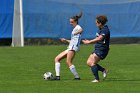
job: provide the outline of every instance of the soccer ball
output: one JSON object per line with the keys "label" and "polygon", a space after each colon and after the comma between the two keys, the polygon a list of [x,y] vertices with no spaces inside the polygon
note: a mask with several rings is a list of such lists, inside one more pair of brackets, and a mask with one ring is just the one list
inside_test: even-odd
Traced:
{"label": "soccer ball", "polygon": [[44,72],[43,78],[44,76],[44,80],[52,80],[53,78],[53,74],[50,72],[46,72],[45,74]]}

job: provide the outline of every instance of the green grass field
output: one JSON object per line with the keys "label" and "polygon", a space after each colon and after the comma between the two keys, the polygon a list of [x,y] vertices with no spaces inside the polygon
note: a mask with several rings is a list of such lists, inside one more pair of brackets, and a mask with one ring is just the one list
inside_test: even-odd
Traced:
{"label": "green grass field", "polygon": [[[42,76],[46,71],[50,71],[54,74],[55,73],[54,68],[54,59],[57,54],[65,49],[66,49],[67,46],[28,46],[21,48],[4,47],[0,47],[0,93],[140,93],[140,45],[111,45],[111,49],[109,54],[106,59],[100,62],[101,65],[109,69],[108,77],[105,81],[98,83],[90,83],[93,79],[93,77],[89,67],[86,65],[86,61],[88,57],[93,49],[93,48],[92,44],[88,46],[81,46],[81,51],[77,53],[75,59],[74,58],[74,63],[80,76],[82,80],[78,81],[73,80],[73,77],[74,78],[66,64],[65,60],[62,61],[61,66],[61,80],[59,81],[45,81]],[[100,71],[100,77],[102,81],[102,74]]]}

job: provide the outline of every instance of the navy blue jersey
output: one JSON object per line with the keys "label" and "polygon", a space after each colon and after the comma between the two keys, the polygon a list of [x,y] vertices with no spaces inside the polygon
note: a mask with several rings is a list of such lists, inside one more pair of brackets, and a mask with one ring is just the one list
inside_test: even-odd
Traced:
{"label": "navy blue jersey", "polygon": [[109,29],[107,25],[105,25],[101,30],[100,28],[96,34],[96,38],[97,37],[100,35],[104,36],[103,37],[103,40],[96,43],[95,44],[95,49],[104,50],[109,50],[110,37],[110,33]]}

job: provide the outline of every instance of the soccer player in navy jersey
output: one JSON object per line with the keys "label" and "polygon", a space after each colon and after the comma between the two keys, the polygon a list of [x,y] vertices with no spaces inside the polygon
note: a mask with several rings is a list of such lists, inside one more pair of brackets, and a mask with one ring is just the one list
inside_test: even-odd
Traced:
{"label": "soccer player in navy jersey", "polygon": [[104,72],[103,73],[103,74],[104,79],[107,75],[107,71],[108,73],[107,69],[104,68],[98,64],[99,61],[104,59],[108,54],[109,50],[110,36],[110,32],[108,26],[107,27],[106,23],[108,20],[106,16],[102,15],[98,16],[96,18],[96,25],[99,29],[96,34],[96,38],[91,40],[83,40],[81,41],[85,44],[91,44],[91,43],[95,44],[95,50],[92,52],[87,61],[87,65],[92,68],[91,69],[91,70],[94,76],[95,76],[95,80],[91,81],[94,82],[99,82],[99,78],[98,71]]}

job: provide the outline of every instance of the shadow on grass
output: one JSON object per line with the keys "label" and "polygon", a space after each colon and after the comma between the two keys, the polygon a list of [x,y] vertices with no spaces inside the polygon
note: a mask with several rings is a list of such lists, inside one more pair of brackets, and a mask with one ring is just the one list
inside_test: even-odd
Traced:
{"label": "shadow on grass", "polygon": [[131,79],[123,78],[125,79],[121,78],[106,78],[105,81],[140,81],[140,79]]}

